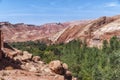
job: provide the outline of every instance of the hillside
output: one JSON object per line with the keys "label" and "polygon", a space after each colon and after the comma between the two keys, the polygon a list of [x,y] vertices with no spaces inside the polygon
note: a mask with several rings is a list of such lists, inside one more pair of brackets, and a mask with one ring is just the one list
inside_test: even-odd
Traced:
{"label": "hillside", "polygon": [[[46,24],[39,26],[25,24],[21,23],[17,24],[13,24],[6,22],[1,22],[1,28],[3,32],[4,36],[4,40],[2,35],[1,34],[1,46],[0,51],[1,49],[0,58],[0,79],[4,80],[15,80],[19,79],[26,80],[58,80],[76,80],[76,78],[82,80],[97,80],[99,79],[118,80],[120,79],[119,75],[120,59],[119,55],[120,51],[119,49],[120,47],[120,40],[119,42],[120,35],[119,30],[120,32],[120,16],[107,17],[105,16],[97,19],[91,20],[75,21],[63,23],[52,23]],[[62,44],[58,44],[48,45],[40,41],[34,41],[37,40],[42,40],[48,43],[64,43]],[[96,46],[100,47],[101,46],[104,39],[106,39],[103,44],[103,48],[100,49],[95,47],[88,47],[91,46]],[[86,42],[89,46],[79,40],[73,40],[76,39],[81,39],[81,40]],[[10,43],[10,47],[6,42],[14,42],[15,43]],[[2,41],[3,39],[5,42]],[[111,37],[114,36],[116,37]],[[24,42],[27,41],[29,42]]]}
{"label": "hillside", "polygon": [[[86,41],[86,43],[90,46],[99,46],[103,45],[101,44],[103,40],[106,40],[104,39],[108,40],[113,36],[117,36],[119,39],[120,35],[120,32],[119,34],[120,28],[120,16],[108,17],[104,16],[94,20],[90,20],[82,24],[74,25],[73,25],[67,28],[60,32],[59,31],[59,37],[56,38],[58,39],[51,40],[56,43],[60,43],[64,42],[66,43],[72,40],[77,39],[81,39],[82,41]],[[58,35],[58,32],[57,34],[54,36]]]}
{"label": "hillside", "polygon": [[81,39],[82,41],[86,41],[86,43],[90,46],[101,46],[102,41],[105,39],[109,40],[111,37],[116,35],[119,39],[120,35],[120,32],[119,34],[120,28],[120,16],[118,15],[116,16],[110,17],[106,17],[106,16],[98,18],[99,19],[87,20],[74,21],[63,23],[53,23],[45,24],[40,26],[32,25],[21,23],[17,24],[13,24],[6,22],[1,22],[0,24],[2,27],[3,32],[5,37],[5,41],[8,42],[19,42],[32,41],[39,40],[43,41],[47,43],[66,43],[72,40],[77,39]]}
{"label": "hillside", "polygon": [[12,24],[8,22],[2,22],[0,23],[1,27],[1,28],[3,32],[5,37],[4,38],[6,42],[18,42],[31,41],[29,40],[33,41],[36,40],[40,40],[51,36],[59,31],[60,31],[68,26],[70,24],[65,23],[61,24],[62,23],[53,23],[45,24],[40,26],[25,24],[24,23]]}
{"label": "hillside", "polygon": [[40,56],[34,56],[30,53],[27,51],[22,51],[14,48],[10,46],[6,43],[4,43],[4,47],[3,45],[2,50],[0,49],[1,50],[0,55],[0,80],[66,80],[64,79],[69,80],[76,80],[73,76],[72,78],[72,73],[68,70],[68,66],[67,64],[62,62],[58,60],[51,61],[49,64],[47,64],[43,61],[42,60]]}

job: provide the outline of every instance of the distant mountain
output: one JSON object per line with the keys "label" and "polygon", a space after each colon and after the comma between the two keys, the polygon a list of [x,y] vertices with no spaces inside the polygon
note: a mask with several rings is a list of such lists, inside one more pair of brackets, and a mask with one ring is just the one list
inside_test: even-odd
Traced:
{"label": "distant mountain", "polygon": [[63,23],[53,23],[45,24],[40,26],[32,25],[21,23],[17,24],[13,24],[6,22],[0,22],[1,28],[3,30],[4,36],[6,42],[19,42],[30,41],[41,40],[48,43],[66,43],[72,40],[77,39],[81,39],[82,41],[86,41],[89,46],[101,46],[101,44],[104,39],[109,40],[111,37],[116,35],[119,39],[120,37],[120,16],[118,15],[116,16],[110,17],[106,17],[106,16],[98,18],[99,19],[87,20],[74,21]]}
{"label": "distant mountain", "polygon": [[21,42],[28,41],[32,40],[30,41],[39,40],[46,39],[51,36],[55,34],[68,26],[70,24],[65,23],[61,24],[62,23],[53,23],[45,24],[40,26],[25,24],[23,23],[13,24],[6,22],[0,22],[1,28],[4,34],[4,38],[6,42]]}

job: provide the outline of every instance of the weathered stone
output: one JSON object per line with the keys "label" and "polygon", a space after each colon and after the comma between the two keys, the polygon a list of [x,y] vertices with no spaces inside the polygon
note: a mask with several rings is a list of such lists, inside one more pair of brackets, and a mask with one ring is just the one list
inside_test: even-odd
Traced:
{"label": "weathered stone", "polygon": [[67,70],[68,70],[68,65],[65,63],[62,64],[64,69]]}
{"label": "weathered stone", "polygon": [[42,61],[38,61],[39,64],[44,65],[46,64]]}
{"label": "weathered stone", "polygon": [[20,50],[15,49],[15,50],[18,54],[16,55],[23,55],[23,52]]}
{"label": "weathered stone", "polygon": [[37,69],[33,66],[31,66],[29,70],[29,71],[33,72],[37,72]]}
{"label": "weathered stone", "polygon": [[33,56],[32,60],[35,62],[36,62],[40,61],[40,57],[38,56]]}
{"label": "weathered stone", "polygon": [[45,68],[44,71],[48,73],[51,73],[51,70],[49,68]]}
{"label": "weathered stone", "polygon": [[18,61],[22,61],[22,57],[19,55],[18,55],[13,58],[15,61],[20,60]]}
{"label": "weathered stone", "polygon": [[49,68],[52,70],[54,70],[60,67],[62,67],[62,63],[58,60],[54,60],[56,61],[51,61],[49,64]]}
{"label": "weathered stone", "polygon": [[66,68],[65,70],[62,64],[63,63],[58,60],[54,60],[56,61],[51,61],[49,64],[49,68],[54,72],[57,74],[64,75],[66,71]]}
{"label": "weathered stone", "polygon": [[24,61],[31,60],[33,56],[33,55],[27,52],[28,51],[23,51],[23,53],[17,53],[17,56],[13,57],[14,60]]}
{"label": "weathered stone", "polygon": [[23,59],[23,61],[32,59],[32,56],[34,56],[26,51],[23,51],[22,61]]}
{"label": "weathered stone", "polygon": [[35,65],[31,63],[27,63],[23,65],[21,65],[21,67],[22,69],[33,72],[38,72],[37,69],[37,67],[33,66]]}

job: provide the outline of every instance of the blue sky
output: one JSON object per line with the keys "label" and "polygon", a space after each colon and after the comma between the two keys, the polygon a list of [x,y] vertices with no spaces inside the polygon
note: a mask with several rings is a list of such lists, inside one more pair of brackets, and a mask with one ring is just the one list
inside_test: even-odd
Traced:
{"label": "blue sky", "polygon": [[46,23],[59,22],[74,21],[84,19],[92,19],[97,18],[103,16],[111,16],[120,14],[120,0],[0,0],[0,21],[8,21],[12,23],[21,23],[21,22],[29,24],[37,24],[37,25]]}

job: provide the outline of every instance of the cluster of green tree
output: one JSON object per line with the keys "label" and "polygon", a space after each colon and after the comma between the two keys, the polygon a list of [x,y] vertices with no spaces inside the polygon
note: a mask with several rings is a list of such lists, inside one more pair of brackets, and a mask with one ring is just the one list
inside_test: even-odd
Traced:
{"label": "cluster of green tree", "polygon": [[112,37],[110,40],[110,42],[107,42],[105,39],[103,42],[103,48],[101,49],[95,48],[97,47],[91,47],[93,48],[87,47],[87,45],[86,44],[78,40],[74,40],[66,44],[60,43],[62,44],[51,45],[47,46],[46,44],[39,41],[33,42],[32,41],[19,43],[15,43],[9,44],[16,48],[23,50],[27,50],[28,51],[34,55],[37,55],[41,57],[44,61],[48,63],[49,62],[52,60],[58,59],[68,64],[69,68],[73,73],[74,76],[78,78],[78,80],[120,80],[120,41],[116,38],[118,37]]}

